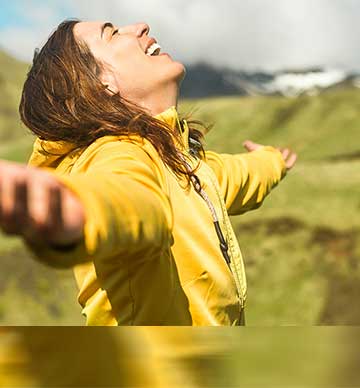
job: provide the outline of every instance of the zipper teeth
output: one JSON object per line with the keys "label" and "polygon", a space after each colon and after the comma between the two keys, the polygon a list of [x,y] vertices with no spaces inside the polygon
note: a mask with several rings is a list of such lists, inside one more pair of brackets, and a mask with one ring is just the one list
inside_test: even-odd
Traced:
{"label": "zipper teeth", "polygon": [[[243,289],[241,280],[236,263],[232,261],[228,255],[228,246],[227,241],[232,240],[228,232],[226,219],[224,211],[224,207],[219,193],[210,175],[209,177],[210,181],[214,189],[219,200],[222,213],[227,236],[227,240],[224,246],[220,236],[220,233],[224,240],[225,240],[220,227],[219,222],[214,206],[208,196],[206,192],[202,189],[201,184],[199,178],[195,175],[191,175],[191,180],[194,186],[196,192],[204,199],[208,206],[211,212],[217,234],[220,241],[220,247],[223,255],[227,263],[230,270],[233,274],[232,275],[240,302],[241,308],[242,310],[245,307],[246,291],[243,292]],[[185,159],[181,152],[179,152],[179,156],[184,162],[189,173],[192,169],[188,162]],[[182,119],[182,124],[187,125],[186,121]],[[224,253],[226,247],[226,257]],[[182,125],[181,126],[182,132],[183,131]],[[231,263],[233,264],[231,267]]]}
{"label": "zipper teeth", "polygon": [[220,227],[218,217],[214,206],[207,194],[202,188],[200,182],[199,178],[194,174],[191,179],[195,189],[202,198],[203,198],[211,212],[215,228],[220,244],[220,248],[224,258],[231,270],[231,260],[228,253],[228,244],[224,236]]}
{"label": "zipper teeth", "polygon": [[[239,274],[237,268],[235,264],[230,258],[228,254],[228,245],[227,241],[231,238],[227,234],[227,240],[226,242],[221,230],[218,219],[214,206],[209,198],[207,194],[202,188],[199,192],[196,187],[195,188],[206,202],[214,215],[213,219],[217,234],[220,241],[220,247],[223,255],[229,267],[230,271],[235,273],[232,274],[235,285],[240,302],[241,308],[244,308],[244,297],[241,286]],[[223,206],[221,206],[223,217],[225,221]],[[226,246],[223,251],[222,244],[225,242]],[[214,188],[219,198],[218,192],[215,187]],[[211,181],[212,185],[214,186],[213,182]],[[196,177],[198,179],[200,178]]]}
{"label": "zipper teeth", "polygon": [[[243,293],[240,280],[241,278],[239,274],[238,269],[235,263],[233,262],[232,261],[234,271],[236,275],[236,281],[235,281],[241,303],[241,307],[244,308],[245,301],[246,295]],[[225,225],[225,229],[227,230],[226,225],[226,219],[223,205],[221,199],[220,195],[217,190],[215,185],[211,177],[209,177],[211,183],[217,195],[220,202],[221,206],[222,213]],[[231,240],[231,235],[230,237],[228,232],[227,234],[227,241]]]}
{"label": "zipper teeth", "polygon": [[[211,213],[218,237],[220,241],[220,249],[222,245],[222,242],[218,230],[219,229],[222,236],[224,240],[225,240],[223,235],[220,228],[219,223],[218,217],[214,206],[207,194],[201,186],[200,180],[197,175],[191,175],[190,177],[196,191],[204,200],[206,202]],[[243,293],[241,285],[239,273],[236,264],[232,261],[228,255],[228,260],[224,253],[224,252],[221,248],[222,253],[229,267],[230,271],[235,273],[233,273],[233,277],[239,299],[240,299],[241,308],[244,308],[244,304],[245,296]],[[220,202],[220,205],[226,229],[226,221],[225,217],[224,210],[220,196],[213,181],[211,177],[209,177],[211,183],[213,187]],[[184,162],[188,171],[192,171],[191,167],[185,159],[181,153],[178,153]],[[226,246],[226,255],[228,251],[227,242],[225,241]],[[227,240],[229,241],[230,237],[227,232]]]}
{"label": "zipper teeth", "polygon": [[[220,241],[220,247],[225,260],[227,263],[231,272],[233,272],[232,267],[234,268],[235,276],[233,275],[234,280],[236,288],[241,303],[242,308],[244,303],[244,298],[241,287],[239,273],[238,273],[236,265],[233,263],[228,255],[228,245],[223,235],[219,224],[219,220],[214,206],[207,194],[203,189],[200,182],[199,178],[195,175],[191,175],[191,180],[194,186],[195,190],[204,200],[207,204],[211,212],[217,235]],[[210,176],[211,182],[219,199],[224,220],[225,220],[224,210],[222,204],[219,194]],[[187,161],[182,157],[188,170],[191,171],[191,167]],[[226,239],[229,240],[229,234]],[[236,275],[237,280],[234,279]],[[233,264],[231,267],[231,263]],[[237,284],[239,281],[239,285]]]}
{"label": "zipper teeth", "polygon": [[196,191],[200,194],[207,204],[211,212],[212,216],[214,222],[218,222],[218,218],[214,207],[206,192],[205,192],[201,186],[199,178],[195,175],[192,175],[191,178],[193,184]]}

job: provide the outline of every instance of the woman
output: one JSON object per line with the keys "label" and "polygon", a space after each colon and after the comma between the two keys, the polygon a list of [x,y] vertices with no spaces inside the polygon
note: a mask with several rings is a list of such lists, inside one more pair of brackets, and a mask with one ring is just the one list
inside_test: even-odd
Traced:
{"label": "woman", "polygon": [[273,147],[246,142],[247,154],[227,155],[203,150],[201,132],[194,127],[200,122],[180,118],[177,111],[178,90],[185,73],[184,66],[166,54],[159,55],[160,49],[156,41],[148,36],[149,26],[141,23],[119,28],[110,23],[66,21],[59,26],[35,57],[24,86],[20,107],[21,120],[38,136],[28,167],[4,162],[0,164],[1,206],[1,225],[5,232],[21,235],[38,259],[52,266],[73,267],[79,288],[78,300],[89,325],[243,325],[246,294],[246,281],[242,257],[228,215],[240,214],[259,207],[268,193],[294,164],[296,156],[287,149],[281,152]]}

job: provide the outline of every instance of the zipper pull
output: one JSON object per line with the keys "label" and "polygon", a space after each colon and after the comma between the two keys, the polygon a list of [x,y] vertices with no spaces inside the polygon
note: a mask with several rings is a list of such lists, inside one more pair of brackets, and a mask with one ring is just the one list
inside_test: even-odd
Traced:
{"label": "zipper pull", "polygon": [[223,256],[225,260],[229,266],[230,267],[231,260],[228,254],[228,246],[227,242],[224,237],[222,232],[218,221],[214,221],[214,225],[219,239],[220,244],[220,248],[222,252]]}

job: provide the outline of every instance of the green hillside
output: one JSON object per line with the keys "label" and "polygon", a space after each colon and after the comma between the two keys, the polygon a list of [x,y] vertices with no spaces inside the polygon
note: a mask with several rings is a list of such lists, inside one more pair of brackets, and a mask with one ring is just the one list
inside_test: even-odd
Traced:
{"label": "green hillside", "polygon": [[[181,113],[197,107],[196,118],[216,124],[206,138],[206,148],[221,152],[235,153],[243,152],[242,143],[245,139],[278,146],[289,146],[298,152],[299,160],[297,165],[273,192],[260,209],[232,219],[246,263],[249,292],[247,319],[248,325],[360,324],[360,310],[356,307],[360,292],[360,223],[359,219],[360,193],[360,92],[355,89],[341,89],[310,97],[306,96],[295,99],[276,97],[235,97],[181,101],[179,108]],[[0,236],[0,260],[2,267],[0,278],[0,324],[83,324],[83,319],[76,301],[76,290],[71,272],[49,269],[32,260],[19,239]],[[30,152],[32,139],[20,125],[17,114],[17,103],[27,66],[0,53],[0,87],[4,98],[0,100],[0,158],[26,162]]]}
{"label": "green hillside", "polygon": [[16,60],[0,50],[0,89],[1,93],[0,106],[0,157],[17,160],[22,160],[25,154],[30,151],[29,144],[31,144],[32,136],[20,123],[18,112],[18,108],[22,87],[29,65],[25,63]]}
{"label": "green hillside", "polygon": [[[352,202],[356,203],[359,192],[356,182],[360,177],[358,166],[360,157],[360,91],[353,89],[345,89],[322,94],[316,97],[303,96],[296,99],[275,97],[228,98],[186,101],[182,104],[180,109],[185,112],[195,107],[200,118],[206,121],[215,122],[215,126],[206,137],[206,147],[219,152],[235,153],[244,152],[242,142],[247,138],[259,143],[291,148],[297,152],[299,159],[296,167],[283,182],[270,202],[279,201],[280,208],[268,209],[265,214],[269,212],[287,214],[290,210],[308,221],[330,223],[338,208],[329,206],[331,200],[338,201],[344,216],[336,220],[337,227],[344,227],[357,224],[357,213],[349,206]],[[248,214],[245,218],[257,217],[257,212]],[[308,211],[315,208],[319,211],[313,212]],[[301,201],[304,207],[298,207]],[[319,196],[319,201],[313,200]],[[296,206],[290,205],[296,201]]]}
{"label": "green hillside", "polygon": [[[54,271],[29,259],[30,255],[24,248],[19,238],[10,238],[0,233],[0,261],[1,265],[0,278],[0,324],[22,325],[59,324],[81,324],[82,320],[79,314],[79,309],[73,295],[75,291],[75,285],[70,271]],[[0,158],[5,159],[25,162],[31,152],[33,137],[30,133],[19,121],[18,108],[22,87],[29,65],[16,60],[0,50],[0,90],[1,94],[0,105]],[[63,299],[63,294],[68,296]]]}
{"label": "green hillside", "polygon": [[210,132],[208,139],[208,145],[214,147],[217,151],[233,153],[238,152],[243,139],[249,138],[261,143],[274,144],[296,148],[300,155],[302,161],[319,161],[341,156],[345,158],[360,151],[359,147],[360,141],[360,90],[348,88],[325,93],[318,96],[304,96],[294,99],[279,97],[238,98],[238,97],[201,100],[194,100],[181,105],[184,111],[193,106],[197,107],[201,118],[208,121],[216,121],[216,129]]}
{"label": "green hillside", "polygon": [[304,96],[296,99],[277,97],[225,98],[186,102],[181,105],[184,112],[196,106],[200,118],[217,123],[207,137],[207,147],[216,151],[232,153],[243,152],[242,143],[246,138],[257,142],[284,147],[288,146],[297,151],[299,158],[297,165],[271,194],[260,209],[232,219],[246,263],[249,288],[248,323],[256,325],[335,324],[360,324],[360,309],[354,308],[360,295],[360,223],[358,215],[360,204],[360,124],[360,91],[353,89],[331,91],[315,97]]}

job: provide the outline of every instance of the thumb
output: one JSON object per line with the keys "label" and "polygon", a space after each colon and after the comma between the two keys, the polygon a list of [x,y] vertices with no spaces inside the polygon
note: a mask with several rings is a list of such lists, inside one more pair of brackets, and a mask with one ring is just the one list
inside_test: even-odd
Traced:
{"label": "thumb", "polygon": [[243,145],[246,150],[250,152],[254,151],[262,145],[255,143],[250,140],[247,140],[243,142]]}

